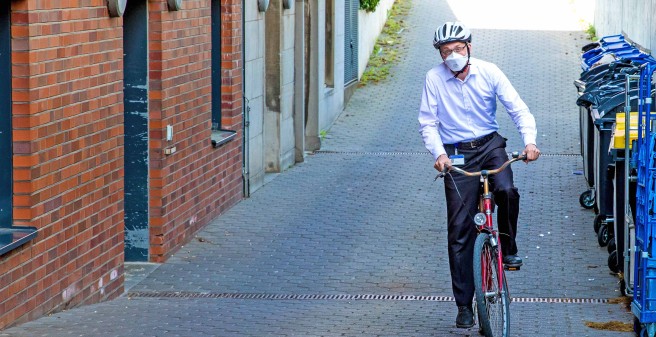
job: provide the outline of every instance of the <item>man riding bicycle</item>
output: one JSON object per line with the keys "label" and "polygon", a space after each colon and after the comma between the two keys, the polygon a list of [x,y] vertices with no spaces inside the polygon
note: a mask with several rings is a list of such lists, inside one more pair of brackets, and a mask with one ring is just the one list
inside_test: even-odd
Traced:
{"label": "man riding bicycle", "polygon": [[[418,117],[423,143],[435,158],[434,168],[441,172],[453,164],[469,171],[498,168],[507,160],[506,139],[497,133],[499,126],[496,120],[496,99],[502,103],[522,136],[525,147],[523,154],[528,162],[538,159],[540,152],[536,145],[537,130],[534,117],[504,74],[496,65],[471,57],[471,31],[459,22],[448,22],[436,29],[432,45],[438,50],[443,62],[427,72]],[[474,326],[472,303],[474,293],[473,270],[473,248],[477,232],[473,217],[478,211],[479,179],[460,175],[452,175],[445,180],[448,226],[448,250],[453,292],[458,308],[456,327],[467,328]],[[517,254],[516,236],[519,207],[519,193],[513,182],[513,171],[509,168],[490,178],[495,203],[497,207],[497,219],[501,240],[503,263],[510,267],[520,267],[523,261]]]}

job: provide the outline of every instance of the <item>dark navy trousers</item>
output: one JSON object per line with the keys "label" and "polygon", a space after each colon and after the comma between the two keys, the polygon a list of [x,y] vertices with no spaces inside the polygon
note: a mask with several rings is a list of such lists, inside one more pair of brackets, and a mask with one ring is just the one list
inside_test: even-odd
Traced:
{"label": "dark navy trousers", "polygon": [[[473,219],[478,210],[480,177],[467,177],[454,172],[444,177],[447,206],[448,230],[448,249],[453,291],[457,306],[471,306],[474,294],[473,267],[473,251],[477,233],[476,227]],[[490,186],[496,206],[496,214],[503,256],[517,254],[517,246],[515,241],[519,208],[519,194],[513,183],[513,175],[510,165],[505,170],[489,178]],[[495,133],[495,137],[480,147],[469,149],[458,149],[458,153],[465,156],[465,165],[460,167],[467,171],[479,171],[483,169],[496,169],[509,159],[506,150],[506,139]],[[455,153],[455,145],[444,145],[449,156]]]}

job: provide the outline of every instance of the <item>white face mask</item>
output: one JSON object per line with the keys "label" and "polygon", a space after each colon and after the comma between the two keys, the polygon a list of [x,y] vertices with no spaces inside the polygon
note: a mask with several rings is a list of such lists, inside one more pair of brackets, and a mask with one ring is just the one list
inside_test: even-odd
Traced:
{"label": "white face mask", "polygon": [[456,72],[460,71],[464,69],[468,62],[468,57],[455,52],[452,52],[444,61],[448,68],[455,72]]}

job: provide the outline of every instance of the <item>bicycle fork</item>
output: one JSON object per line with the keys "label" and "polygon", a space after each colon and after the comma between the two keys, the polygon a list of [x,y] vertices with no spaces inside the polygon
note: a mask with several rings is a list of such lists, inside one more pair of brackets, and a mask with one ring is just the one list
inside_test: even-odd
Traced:
{"label": "bicycle fork", "polygon": [[492,214],[492,197],[489,188],[488,176],[487,171],[481,171],[481,177],[480,179],[483,187],[482,200],[482,210],[485,216],[485,223],[483,228],[488,230],[488,234],[491,246],[497,255],[496,264],[493,268],[497,268],[497,280],[499,292],[503,293],[505,291],[503,285],[505,275],[504,274],[503,256],[499,244],[498,233],[494,230]]}

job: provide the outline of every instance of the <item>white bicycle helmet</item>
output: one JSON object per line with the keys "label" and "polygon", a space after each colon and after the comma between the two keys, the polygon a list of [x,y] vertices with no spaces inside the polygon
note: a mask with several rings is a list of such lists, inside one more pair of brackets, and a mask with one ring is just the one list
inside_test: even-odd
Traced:
{"label": "white bicycle helmet", "polygon": [[469,29],[459,22],[447,22],[436,29],[433,42],[433,46],[437,49],[444,44],[451,42],[459,41],[464,42],[471,43],[471,33]]}

